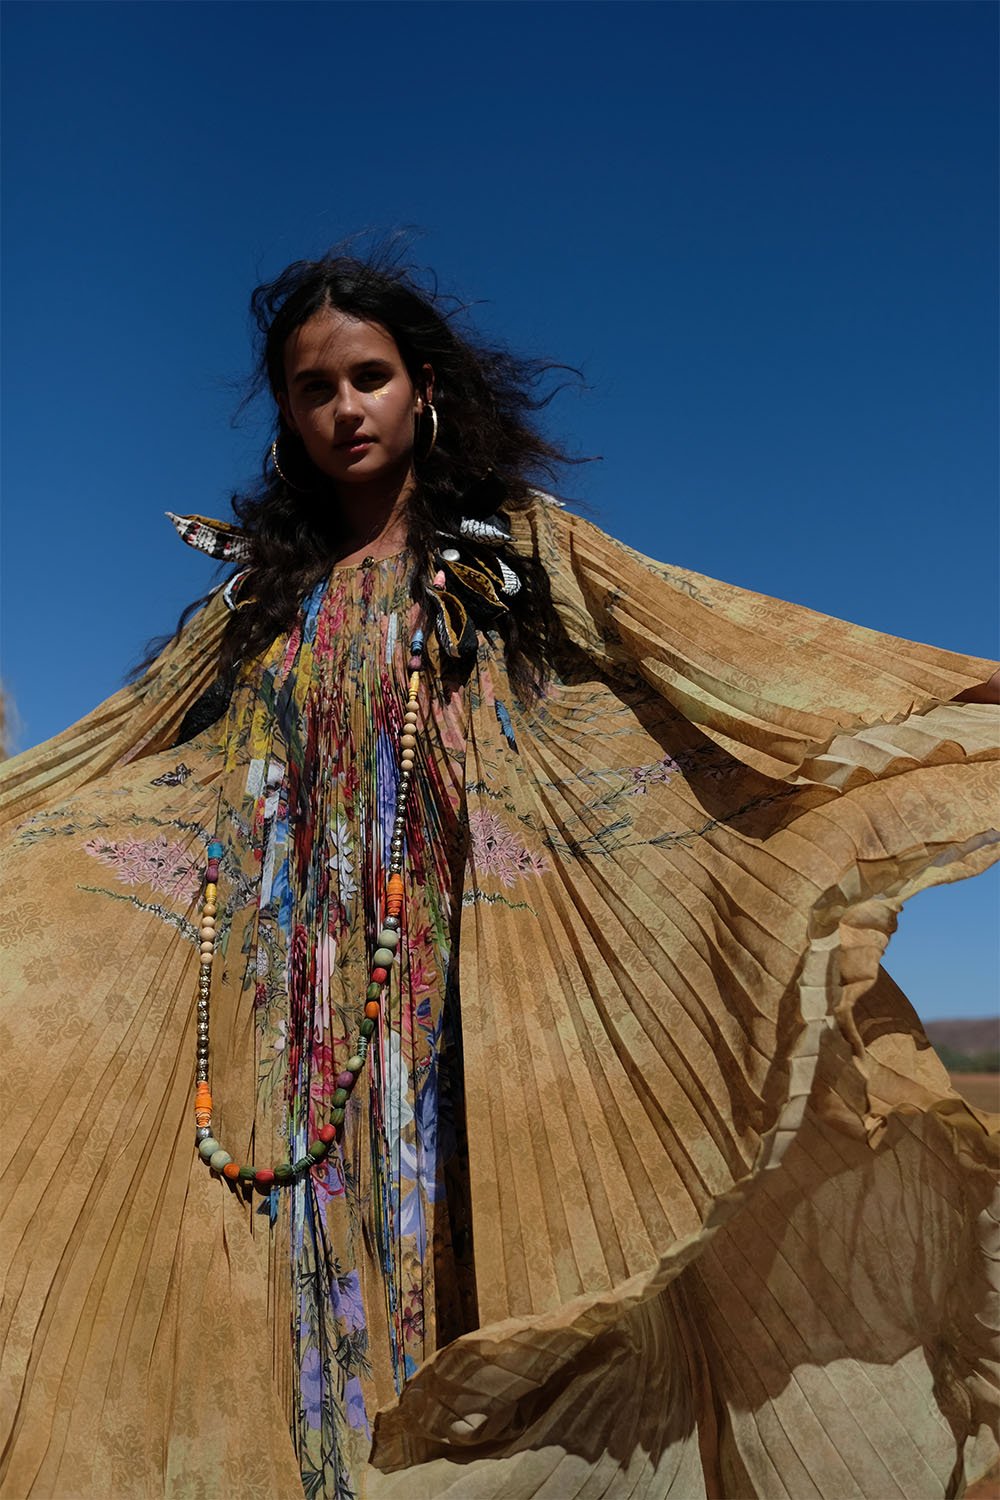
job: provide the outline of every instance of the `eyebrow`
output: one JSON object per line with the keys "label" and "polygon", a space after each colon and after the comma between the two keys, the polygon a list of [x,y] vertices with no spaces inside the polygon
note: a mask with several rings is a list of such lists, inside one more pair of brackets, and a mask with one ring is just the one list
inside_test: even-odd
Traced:
{"label": "eyebrow", "polygon": [[[355,362],[350,368],[353,373],[374,367],[378,367],[387,369],[391,368],[390,362],[382,357],[377,356]],[[330,374],[329,367],[310,367],[296,372],[291,383],[298,383],[311,378],[326,377]]]}

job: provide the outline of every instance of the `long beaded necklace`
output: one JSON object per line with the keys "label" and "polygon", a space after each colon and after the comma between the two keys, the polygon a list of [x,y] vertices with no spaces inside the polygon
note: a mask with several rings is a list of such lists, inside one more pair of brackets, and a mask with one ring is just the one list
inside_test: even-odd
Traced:
{"label": "long beaded necklace", "polygon": [[228,1180],[268,1194],[275,1187],[294,1182],[327,1157],[342,1129],[347,1103],[364,1065],[367,1050],[381,1012],[384,993],[398,949],[404,886],[402,876],[406,808],[415,760],[420,676],[425,635],[418,629],[410,644],[408,696],[400,741],[400,769],[393,820],[383,916],[372,961],[364,1011],[356,1047],[337,1076],[329,1122],[321,1126],[302,1157],[263,1168],[238,1163],[213,1135],[211,1118],[213,1103],[209,1083],[209,1025],[211,980],[216,933],[218,881],[224,846],[215,840],[208,844],[200,927],[200,961],[198,981],[195,1120],[197,1150],[212,1170]]}

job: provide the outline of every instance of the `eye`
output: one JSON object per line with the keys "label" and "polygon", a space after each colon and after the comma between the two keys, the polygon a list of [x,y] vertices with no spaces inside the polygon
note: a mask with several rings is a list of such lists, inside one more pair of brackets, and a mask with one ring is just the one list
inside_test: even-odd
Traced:
{"label": "eye", "polygon": [[387,383],[392,377],[392,372],[385,367],[371,366],[360,371],[355,378],[357,386],[369,389],[374,389]]}

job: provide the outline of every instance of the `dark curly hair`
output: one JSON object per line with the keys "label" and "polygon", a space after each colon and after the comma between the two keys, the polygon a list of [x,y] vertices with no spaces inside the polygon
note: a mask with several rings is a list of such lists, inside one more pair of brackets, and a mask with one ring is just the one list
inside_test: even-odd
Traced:
{"label": "dark curly hair", "polygon": [[[290,482],[277,473],[266,450],[260,483],[251,491],[233,496],[233,509],[250,542],[249,573],[240,593],[248,602],[227,621],[219,665],[224,676],[293,626],[305,595],[325,575],[343,542],[337,505],[331,504],[332,482],[310,463],[303,444],[277,410],[277,398],[285,386],[284,350],[290,334],[325,308],[383,327],[393,338],[410,377],[419,385],[424,364],[432,365],[439,437],[427,459],[414,458],[416,485],[407,507],[408,545],[414,557],[413,598],[422,598],[440,532],[454,529],[459,516],[481,517],[527,508],[535,485],[554,478],[561,464],[576,462],[540,433],[534,417],[562,387],[543,391],[547,375],[570,367],[520,356],[480,343],[457,323],[464,308],[421,286],[413,272],[384,250],[364,259],[333,252],[319,260],[300,260],[252,293],[251,308],[258,332],[256,372],[247,402],[268,389],[276,401],[276,431],[282,468]],[[537,558],[517,557],[516,566],[525,584],[498,625],[515,690],[528,699],[540,690],[559,632],[548,576]]]}

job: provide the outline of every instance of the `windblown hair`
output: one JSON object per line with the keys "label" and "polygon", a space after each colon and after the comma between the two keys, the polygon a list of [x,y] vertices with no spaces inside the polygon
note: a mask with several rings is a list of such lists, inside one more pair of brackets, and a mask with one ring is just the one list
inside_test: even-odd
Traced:
{"label": "windblown hair", "polygon": [[[329,308],[382,327],[393,337],[411,379],[419,388],[423,365],[432,365],[439,436],[429,457],[413,456],[417,485],[408,505],[408,545],[414,557],[413,595],[422,598],[440,532],[456,529],[458,517],[512,512],[529,506],[534,485],[554,478],[560,465],[573,461],[541,433],[535,417],[557,391],[541,389],[549,373],[569,368],[482,344],[455,325],[461,308],[445,308],[440,294],[423,288],[389,251],[364,259],[333,253],[322,259],[298,261],[252,293],[251,307],[259,334],[256,373],[248,400],[267,389],[275,399],[278,453],[287,482],[273,469],[269,443],[257,488],[233,497],[234,511],[250,541],[249,574],[239,592],[247,602],[228,620],[219,663],[224,674],[261,651],[296,622],[304,596],[326,573],[344,541],[332,483],[310,462],[302,442],[281,417],[276,398],[285,388],[284,351],[289,335],[320,311]],[[537,559],[519,557],[516,564],[524,584],[499,626],[515,690],[528,698],[541,689],[559,630],[547,574]]]}

